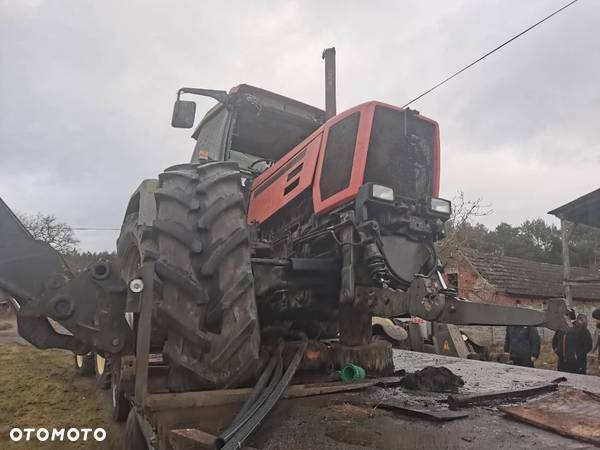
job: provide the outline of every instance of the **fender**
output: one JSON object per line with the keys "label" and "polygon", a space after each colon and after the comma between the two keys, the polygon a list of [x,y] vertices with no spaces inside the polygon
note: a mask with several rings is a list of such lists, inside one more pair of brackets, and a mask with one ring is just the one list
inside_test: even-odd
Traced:
{"label": "fender", "polygon": [[155,192],[158,186],[158,179],[145,179],[139,186],[130,197],[125,214],[124,221],[126,217],[133,213],[137,213],[138,217],[137,221],[139,226],[140,225],[152,226],[157,214],[155,195]]}

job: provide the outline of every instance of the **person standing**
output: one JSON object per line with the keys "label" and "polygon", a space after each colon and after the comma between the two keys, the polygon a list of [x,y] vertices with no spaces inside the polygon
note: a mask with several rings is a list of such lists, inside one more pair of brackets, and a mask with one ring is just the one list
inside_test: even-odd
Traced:
{"label": "person standing", "polygon": [[553,337],[552,346],[559,359],[558,364],[558,370],[561,371],[580,374],[586,374],[587,370],[587,355],[592,348],[592,338],[591,334],[587,328],[587,317],[583,314],[579,314],[573,323],[573,327],[567,331],[557,331]]}
{"label": "person standing", "polygon": [[507,326],[506,333],[504,351],[510,354],[510,358],[513,362],[513,364],[526,367],[533,367],[534,360],[538,358],[540,350],[540,338],[536,327],[524,326]]}
{"label": "person standing", "polygon": [[596,357],[596,361],[599,369],[600,369],[600,308],[596,308],[593,312],[592,317],[596,320],[593,339],[593,344],[592,353],[597,353]]}

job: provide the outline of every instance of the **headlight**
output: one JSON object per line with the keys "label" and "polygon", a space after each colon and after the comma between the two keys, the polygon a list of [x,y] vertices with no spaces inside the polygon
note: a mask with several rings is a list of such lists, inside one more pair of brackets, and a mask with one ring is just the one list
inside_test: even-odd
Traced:
{"label": "headlight", "polygon": [[387,187],[375,184],[373,184],[372,187],[372,194],[371,192],[372,197],[380,200],[389,201],[394,201],[394,192],[392,188]]}
{"label": "headlight", "polygon": [[437,214],[448,216],[450,216],[451,212],[451,202],[447,200],[439,198],[432,198],[430,204],[430,211]]}

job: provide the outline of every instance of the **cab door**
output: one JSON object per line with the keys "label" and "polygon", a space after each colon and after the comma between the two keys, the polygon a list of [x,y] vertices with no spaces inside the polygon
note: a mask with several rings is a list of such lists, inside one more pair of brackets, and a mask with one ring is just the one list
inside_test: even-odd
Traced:
{"label": "cab door", "polygon": [[223,161],[230,141],[230,133],[233,115],[231,111],[222,104],[218,104],[207,113],[191,137],[197,140],[191,160],[194,163],[203,160],[209,159],[217,161]]}

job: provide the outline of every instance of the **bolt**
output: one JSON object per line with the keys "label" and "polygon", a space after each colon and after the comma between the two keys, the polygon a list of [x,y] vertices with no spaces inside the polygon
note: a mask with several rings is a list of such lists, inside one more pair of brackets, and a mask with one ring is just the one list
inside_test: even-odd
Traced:
{"label": "bolt", "polygon": [[456,312],[456,306],[452,305],[449,308],[449,312],[453,313]]}
{"label": "bolt", "polygon": [[141,293],[144,287],[144,284],[142,280],[138,278],[131,280],[129,284],[129,289],[134,293]]}

